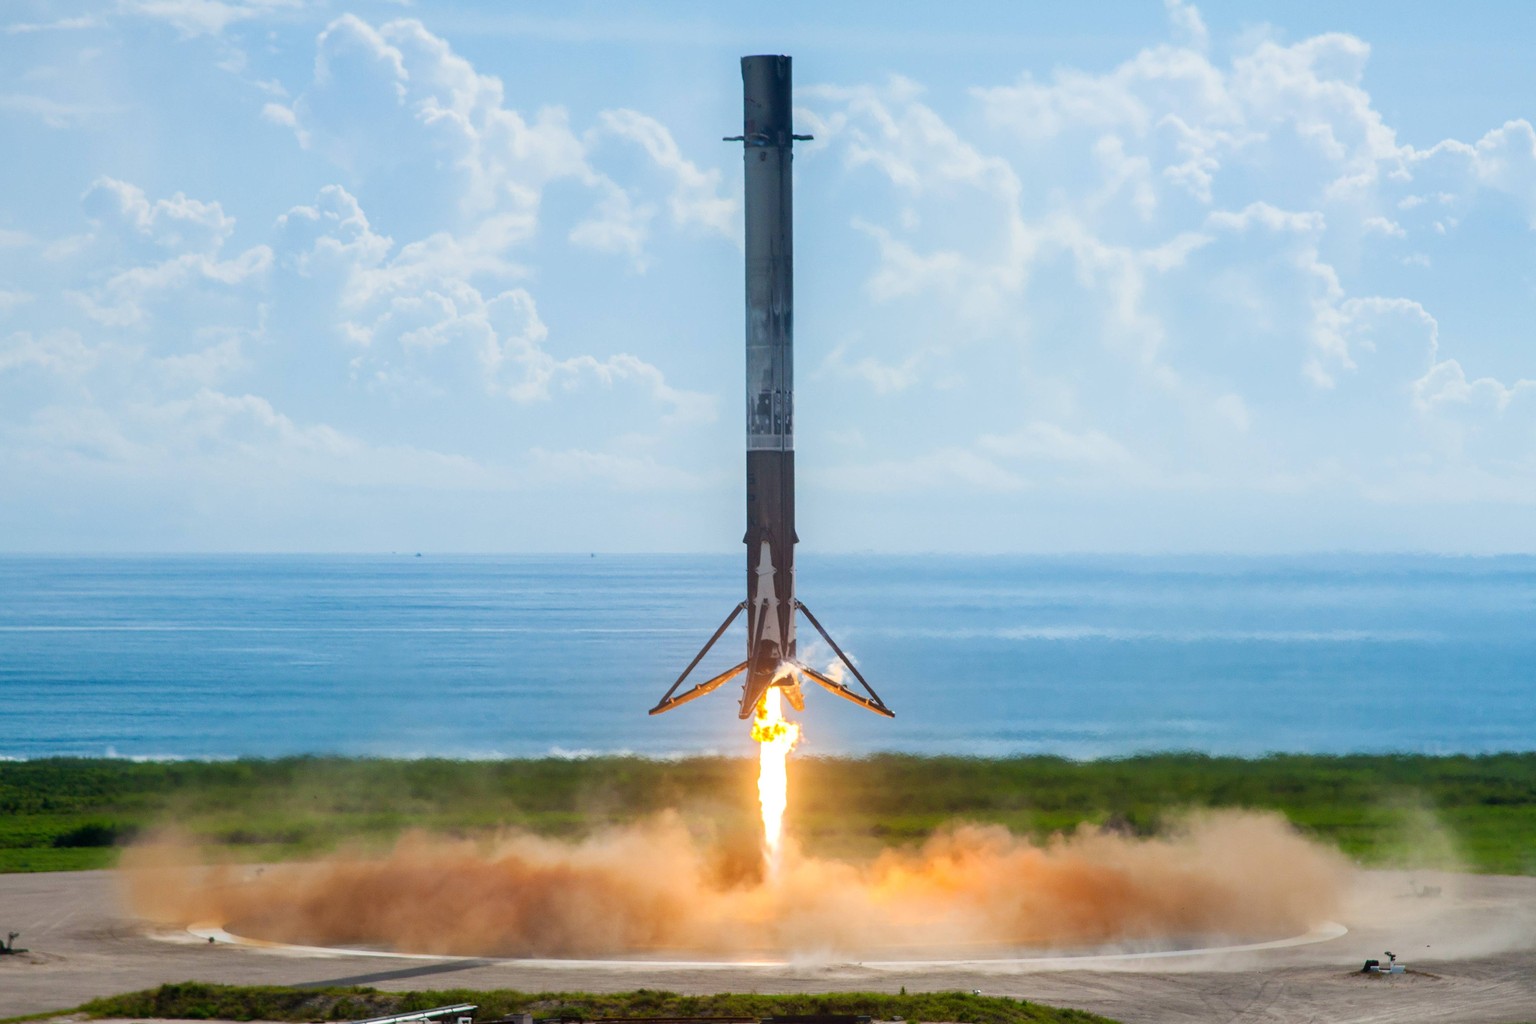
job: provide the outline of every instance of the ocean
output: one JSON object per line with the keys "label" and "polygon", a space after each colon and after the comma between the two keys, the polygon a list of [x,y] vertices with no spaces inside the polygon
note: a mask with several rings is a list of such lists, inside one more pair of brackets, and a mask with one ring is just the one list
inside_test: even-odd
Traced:
{"label": "ocean", "polygon": [[[470,758],[633,753],[654,756],[752,753],[746,725],[736,718],[736,684],[654,719],[645,714],[736,602],[745,586],[741,556],[405,556],[0,557],[0,758],[70,755],[139,758],[216,758],[318,754]],[[801,755],[894,751],[987,756],[1038,752],[1084,759],[1173,750],[1224,754],[1385,752],[1470,753],[1532,749],[1536,736],[1536,557],[1008,557],[823,555],[801,552],[797,590],[897,715],[887,721],[814,688],[807,694]],[[701,672],[739,661],[744,643],[739,620]],[[801,657],[824,667],[832,653],[803,628]]]}

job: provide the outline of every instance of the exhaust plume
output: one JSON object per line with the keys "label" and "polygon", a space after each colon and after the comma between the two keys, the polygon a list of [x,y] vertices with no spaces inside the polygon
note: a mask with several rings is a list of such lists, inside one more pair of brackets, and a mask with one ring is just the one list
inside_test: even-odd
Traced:
{"label": "exhaust plume", "polygon": [[863,864],[807,856],[786,841],[777,880],[732,870],[729,846],[697,838],[675,812],[572,842],[513,832],[481,842],[410,833],[382,857],[347,851],[320,862],[251,867],[209,863],[194,847],[167,839],[127,850],[121,876],[130,905],[141,916],[164,926],[218,925],[244,937],[303,944],[380,946],[421,953],[518,956],[615,956],[666,953],[702,956],[936,954],[989,947],[1168,946],[1221,939],[1243,941],[1297,934],[1336,913],[1350,869],[1339,853],[1297,835],[1278,814],[1221,812],[1191,816],[1173,834],[1141,840],[1087,827],[1038,845],[996,826],[959,826],[940,831],[918,848],[888,851]]}
{"label": "exhaust plume", "polygon": [[756,706],[751,734],[753,739],[760,744],[758,789],[763,830],[765,865],[769,881],[777,881],[781,875],[783,859],[783,819],[788,800],[787,758],[800,739],[801,729],[799,725],[784,718],[782,711],[782,690],[774,686],[763,693]]}

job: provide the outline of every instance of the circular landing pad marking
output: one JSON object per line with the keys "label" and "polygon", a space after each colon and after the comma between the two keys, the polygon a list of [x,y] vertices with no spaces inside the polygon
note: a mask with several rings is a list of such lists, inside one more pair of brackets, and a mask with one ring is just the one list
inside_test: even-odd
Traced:
{"label": "circular landing pad marking", "polygon": [[242,937],[215,925],[194,925],[182,932],[160,933],[157,937],[171,941],[224,943],[277,954],[308,957],[361,957],[442,962],[471,962],[527,968],[581,969],[720,970],[802,967],[813,961],[819,966],[846,966],[881,971],[921,969],[955,969],[982,970],[1029,966],[1046,966],[1064,968],[1101,966],[1123,962],[1267,951],[1329,941],[1349,933],[1344,925],[1331,921],[1322,923],[1300,935],[1254,943],[1164,950],[1048,955],[1040,956],[897,960],[789,959],[777,960],[751,959],[734,961],[710,960],[507,958],[405,953],[372,949],[286,944]]}

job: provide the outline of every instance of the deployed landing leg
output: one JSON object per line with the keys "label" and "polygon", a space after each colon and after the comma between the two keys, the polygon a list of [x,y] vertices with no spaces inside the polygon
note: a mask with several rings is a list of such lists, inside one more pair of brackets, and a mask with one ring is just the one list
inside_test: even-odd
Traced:
{"label": "deployed landing leg", "polygon": [[746,607],[744,600],[734,608],[685,669],[659,702],[647,713],[654,716],[711,692],[737,676],[747,668],[748,661],[743,662],[703,683],[698,684],[675,698],[673,694]]}
{"label": "deployed landing leg", "polygon": [[868,698],[858,695],[845,685],[837,682],[799,662],[794,663],[794,669],[833,694],[885,717],[894,718],[894,714],[868,683],[853,663],[805,605],[797,599],[795,606],[818,633],[831,647],[840,661],[854,676],[868,694]]}
{"label": "deployed landing leg", "polygon": [[[760,666],[752,671],[766,670],[772,672],[773,683],[757,685],[778,687],[785,690],[792,705],[798,710],[804,710],[800,690],[802,679],[808,679],[835,695],[887,718],[895,717],[850,659],[805,605],[796,599],[793,605],[831,647],[840,663],[854,676],[868,696],[864,696],[797,660],[782,661],[775,666]],[[674,696],[678,689],[747,606],[744,600],[733,609],[649,714],[654,716],[710,693],[746,672],[751,664],[750,659],[739,663],[727,670]],[[761,629],[768,616],[759,613],[757,617],[759,635],[749,638],[749,650],[760,651]],[[743,703],[742,718],[750,717],[755,701]]]}

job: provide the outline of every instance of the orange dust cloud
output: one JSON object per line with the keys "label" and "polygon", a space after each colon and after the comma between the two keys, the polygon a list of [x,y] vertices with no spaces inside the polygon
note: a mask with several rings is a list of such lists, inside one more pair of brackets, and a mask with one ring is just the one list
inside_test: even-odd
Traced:
{"label": "orange dust cloud", "polygon": [[938,832],[919,848],[886,851],[867,864],[804,856],[787,842],[779,875],[767,881],[725,869],[722,847],[696,838],[674,813],[572,842],[513,832],[483,842],[409,833],[382,857],[342,852],[323,861],[255,867],[209,864],[193,846],[165,838],[127,850],[121,874],[130,906],[143,918],[165,926],[216,925],[250,938],[314,945],[370,945],[433,954],[594,957],[636,954],[839,956],[1006,947],[1173,946],[1193,941],[1266,939],[1300,933],[1335,914],[1351,870],[1339,853],[1300,836],[1277,814],[1218,812],[1192,816],[1168,836],[1133,838],[1087,828],[1038,845],[998,827],[960,826]]}

